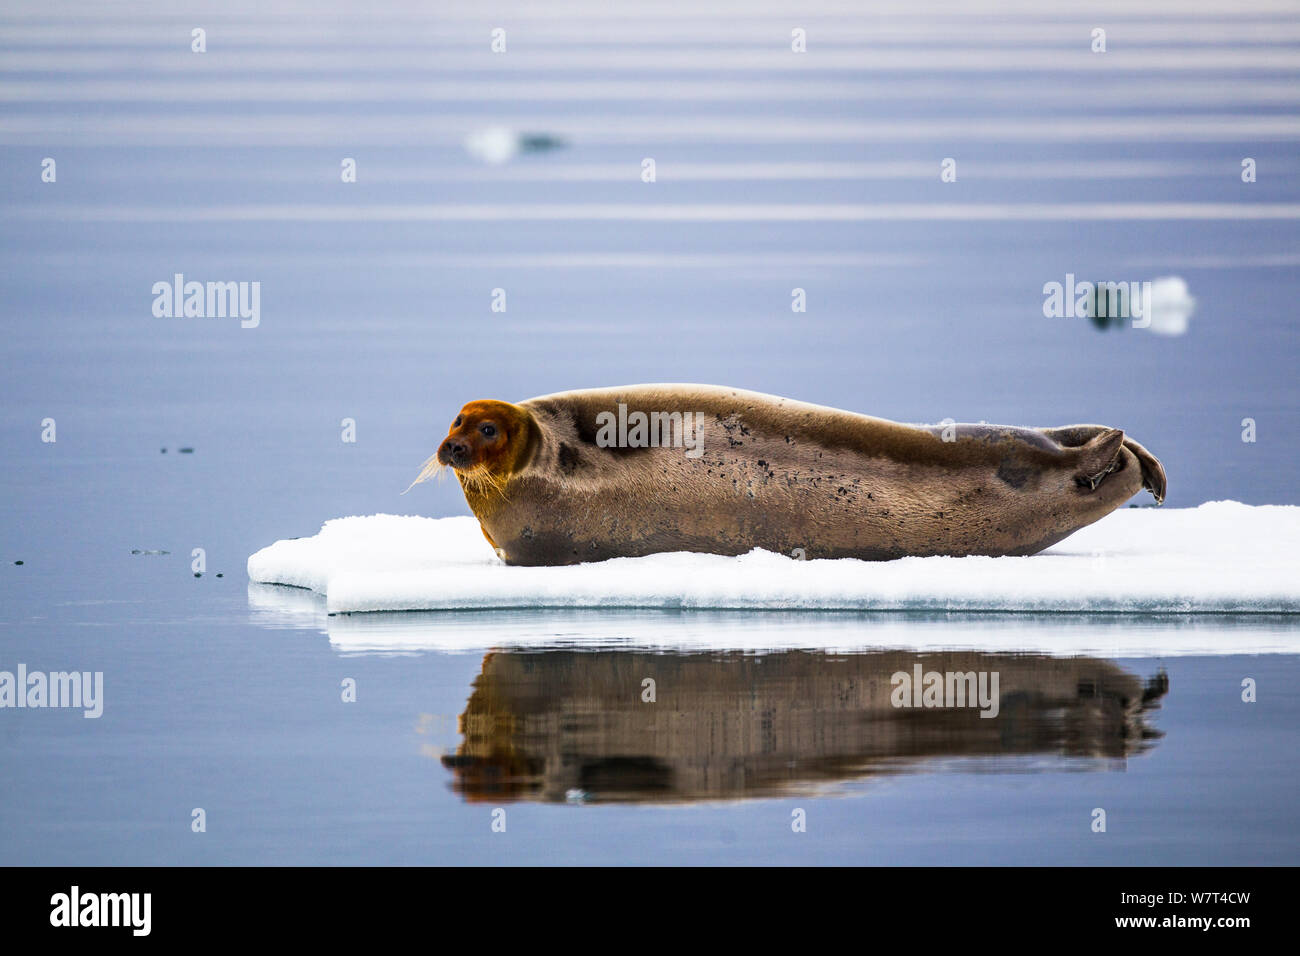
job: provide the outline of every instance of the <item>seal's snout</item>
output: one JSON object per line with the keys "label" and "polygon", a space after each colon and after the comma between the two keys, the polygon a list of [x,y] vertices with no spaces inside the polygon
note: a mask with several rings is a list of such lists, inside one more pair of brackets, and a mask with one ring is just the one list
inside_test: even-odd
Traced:
{"label": "seal's snout", "polygon": [[462,468],[470,464],[471,450],[467,444],[457,439],[447,438],[440,447],[437,456],[440,463],[455,468]]}

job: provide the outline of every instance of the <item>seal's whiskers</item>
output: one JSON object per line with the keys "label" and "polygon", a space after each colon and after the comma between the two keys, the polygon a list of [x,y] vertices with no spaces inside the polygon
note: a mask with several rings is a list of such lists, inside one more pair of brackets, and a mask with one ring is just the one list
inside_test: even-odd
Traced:
{"label": "seal's whiskers", "polygon": [[444,467],[438,460],[436,453],[423,464],[422,469],[416,478],[402,494],[404,495],[412,489],[415,485],[423,482],[436,475],[440,475]]}

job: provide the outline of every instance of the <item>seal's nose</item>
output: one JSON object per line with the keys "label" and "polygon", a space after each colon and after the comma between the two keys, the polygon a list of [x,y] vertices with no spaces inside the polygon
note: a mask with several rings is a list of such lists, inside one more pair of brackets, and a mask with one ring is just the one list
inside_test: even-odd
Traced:
{"label": "seal's nose", "polygon": [[465,465],[469,458],[469,448],[465,443],[449,438],[440,447],[438,455],[439,461],[445,465],[456,467]]}

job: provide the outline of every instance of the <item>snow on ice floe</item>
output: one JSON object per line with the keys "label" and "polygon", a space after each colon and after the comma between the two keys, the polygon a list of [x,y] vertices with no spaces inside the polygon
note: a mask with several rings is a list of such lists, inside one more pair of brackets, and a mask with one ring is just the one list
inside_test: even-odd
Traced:
{"label": "snow on ice floe", "polygon": [[554,568],[507,567],[495,555],[472,517],[432,518],[386,515],[334,519],[312,537],[281,540],[253,554],[247,562],[250,581],[311,589],[322,596],[328,614],[366,611],[615,608],[668,609],[1209,613],[1300,613],[1300,506],[1254,506],[1221,500],[1190,509],[1123,508],[1040,554],[1028,557],[909,558],[888,562],[865,562],[851,559],[803,561],[759,550],[738,557],[677,553]]}

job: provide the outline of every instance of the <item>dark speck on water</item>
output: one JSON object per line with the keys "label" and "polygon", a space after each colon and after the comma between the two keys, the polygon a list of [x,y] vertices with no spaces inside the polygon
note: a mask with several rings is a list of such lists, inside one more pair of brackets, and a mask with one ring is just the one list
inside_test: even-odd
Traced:
{"label": "dark speck on water", "polygon": [[528,133],[520,135],[519,145],[522,152],[542,152],[561,148],[567,145],[563,139],[553,135],[541,133]]}

